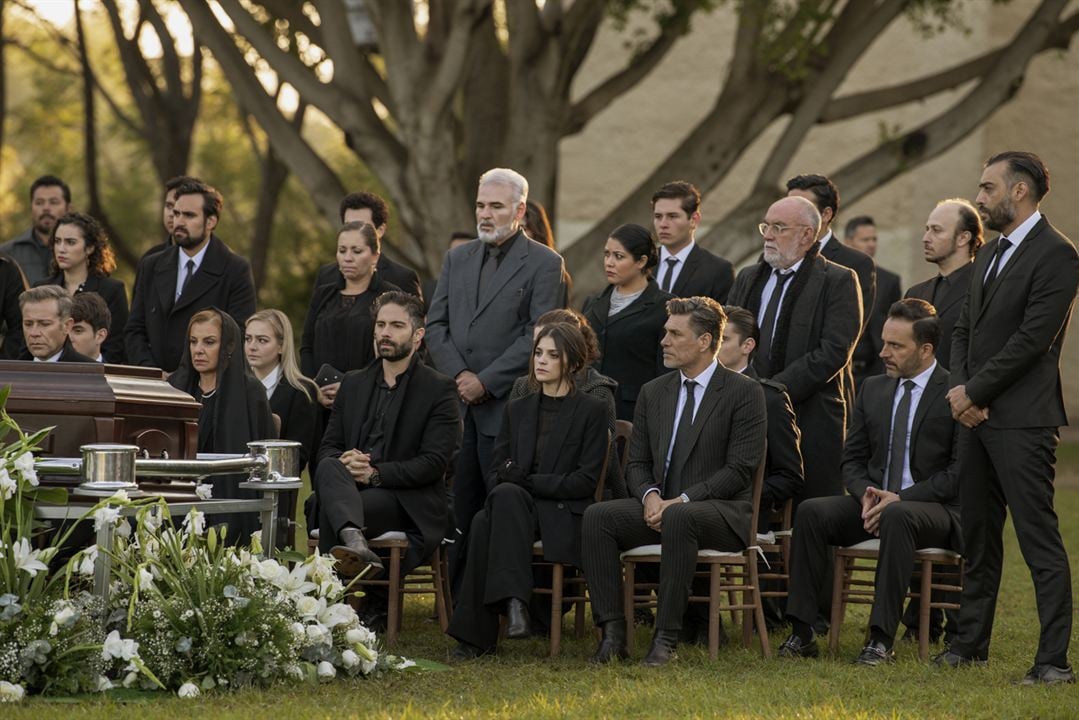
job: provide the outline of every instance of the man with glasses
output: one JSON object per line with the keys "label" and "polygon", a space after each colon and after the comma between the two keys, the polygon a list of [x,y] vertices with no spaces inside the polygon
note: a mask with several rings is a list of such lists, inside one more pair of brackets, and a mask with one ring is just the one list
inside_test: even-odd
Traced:
{"label": "man with glasses", "polygon": [[760,342],[752,363],[758,375],[784,384],[794,406],[802,439],[806,483],[799,499],[841,494],[840,458],[845,436],[845,409],[842,382],[862,325],[862,301],[854,272],[820,257],[817,239],[822,216],[812,202],[802,197],[786,197],[772,204],[759,228],[764,239],[762,260],[740,272],[731,291],[730,303],[748,309],[757,319],[760,330]]}

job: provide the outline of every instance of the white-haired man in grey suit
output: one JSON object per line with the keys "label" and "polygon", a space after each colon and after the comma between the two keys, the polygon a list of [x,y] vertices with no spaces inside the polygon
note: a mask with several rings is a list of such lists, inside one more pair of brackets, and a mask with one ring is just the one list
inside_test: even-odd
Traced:
{"label": "white-haired man in grey suit", "polygon": [[456,379],[458,393],[463,404],[464,432],[454,478],[454,521],[459,532],[450,573],[456,580],[463,565],[468,532],[473,516],[483,505],[486,494],[485,476],[489,470],[491,451],[502,420],[502,411],[515,379],[528,371],[534,324],[542,314],[559,306],[564,295],[562,258],[558,253],[527,237],[521,228],[528,192],[528,180],[514,170],[496,167],[480,176],[476,201],[477,239],[448,250],[428,312],[426,339],[431,359],[439,371]]}

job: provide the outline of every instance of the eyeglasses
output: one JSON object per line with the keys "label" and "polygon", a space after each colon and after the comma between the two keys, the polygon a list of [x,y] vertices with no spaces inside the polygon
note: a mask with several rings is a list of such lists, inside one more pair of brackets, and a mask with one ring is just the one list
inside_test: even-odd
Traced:
{"label": "eyeglasses", "polygon": [[787,225],[776,223],[760,223],[757,227],[762,236],[766,235],[770,227],[774,235],[780,235],[790,229],[798,227],[812,227],[804,224],[794,225]]}

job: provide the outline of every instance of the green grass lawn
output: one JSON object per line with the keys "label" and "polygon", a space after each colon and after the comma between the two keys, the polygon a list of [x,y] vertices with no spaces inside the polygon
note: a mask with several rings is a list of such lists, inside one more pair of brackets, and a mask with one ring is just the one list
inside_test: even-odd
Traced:
{"label": "green grass lawn", "polygon": [[[150,702],[121,703],[109,698],[62,704],[33,698],[17,707],[0,706],[0,718],[14,720],[56,717],[152,720],[178,718],[400,718],[720,717],[743,718],[1079,718],[1079,685],[1049,689],[1013,687],[1031,664],[1039,633],[1032,585],[1009,525],[1006,531],[1006,561],[989,668],[942,672],[918,661],[916,646],[901,646],[897,664],[876,670],[850,666],[849,661],[858,651],[869,608],[855,605],[847,614],[839,658],[801,661],[762,660],[758,651],[732,646],[722,648],[718,662],[710,662],[704,649],[680,648],[678,661],[666,668],[651,671],[633,663],[597,669],[585,663],[596,643],[591,636],[574,641],[568,620],[563,655],[554,661],[546,658],[546,640],[504,642],[499,655],[445,671],[409,672],[368,680],[342,681],[316,686],[284,686],[262,691],[243,691],[187,701],[162,694]],[[402,639],[395,651],[406,656],[443,661],[452,644],[427,617],[431,611],[430,600],[418,599],[407,606]],[[1070,448],[1061,455],[1070,458],[1057,494],[1057,508],[1072,564],[1073,592],[1079,587],[1079,455]],[[647,647],[648,631],[639,629],[635,657],[638,661]],[[774,649],[784,637],[772,637]]]}

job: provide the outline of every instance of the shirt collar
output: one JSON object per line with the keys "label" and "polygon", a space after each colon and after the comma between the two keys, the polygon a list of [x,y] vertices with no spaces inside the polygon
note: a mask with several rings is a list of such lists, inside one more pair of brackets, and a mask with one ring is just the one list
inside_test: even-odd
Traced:
{"label": "shirt collar", "polygon": [[689,243],[677,253],[675,254],[670,253],[666,246],[661,246],[660,258],[661,262],[665,262],[668,258],[676,258],[680,263],[684,264],[688,256],[695,246],[695,240],[691,239]]}
{"label": "shirt collar", "polygon": [[805,256],[800,259],[790,267],[786,269],[773,268],[773,270],[779,270],[780,275],[786,275],[794,273],[798,271],[798,270],[805,260]]}
{"label": "shirt collar", "polygon": [[681,382],[684,386],[685,381],[691,379],[703,388],[707,388],[718,366],[718,361],[714,358],[711,363],[700,373],[695,378],[689,378],[684,372],[680,371]]}
{"label": "shirt collar", "polygon": [[280,380],[282,372],[281,364],[278,364],[261,381],[265,389],[266,389],[267,397],[271,396],[275,390]]}
{"label": "shirt collar", "polygon": [[833,238],[833,234],[830,228],[827,233],[819,240],[819,247],[821,251],[823,251],[828,242]]}
{"label": "shirt collar", "polygon": [[99,354],[96,359],[96,362],[100,363],[104,363],[105,361],[103,354]]}
{"label": "shirt collar", "polygon": [[195,265],[194,270],[197,271],[201,264],[210,245],[210,241],[207,242],[200,251],[193,256],[189,257],[183,249],[177,246],[176,252],[179,253],[179,268],[186,271],[186,264],[189,259],[194,261]]}
{"label": "shirt collar", "polygon": [[1035,209],[1035,212],[1015,229],[1011,234],[1006,236],[1010,242],[1012,247],[1018,246],[1025,238],[1042,217],[1041,212]]}
{"label": "shirt collar", "polygon": [[924,371],[915,377],[911,378],[900,379],[899,386],[901,387],[904,382],[908,379],[913,381],[920,390],[924,390],[927,385],[929,380],[938,365],[935,359],[930,366]]}
{"label": "shirt collar", "polygon": [[63,346],[59,351],[52,356],[43,360],[36,357],[32,358],[34,362],[57,362],[59,361],[64,349],[63,350]]}

